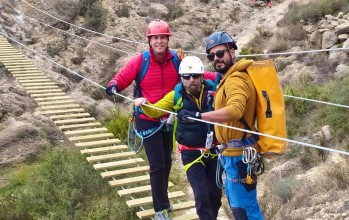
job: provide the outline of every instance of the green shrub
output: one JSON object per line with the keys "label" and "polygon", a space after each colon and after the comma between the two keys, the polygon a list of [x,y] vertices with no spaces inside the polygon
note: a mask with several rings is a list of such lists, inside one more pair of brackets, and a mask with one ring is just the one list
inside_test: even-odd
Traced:
{"label": "green shrub", "polygon": [[95,3],[93,3],[90,8],[88,8],[85,14],[85,26],[89,28],[96,31],[103,31],[107,26],[107,15],[108,13],[101,3],[97,2]]}
{"label": "green shrub", "polygon": [[273,193],[277,195],[283,203],[286,203],[291,200],[292,197],[296,189],[297,185],[297,184],[296,180],[290,177],[288,178],[282,179],[276,183],[275,183],[271,189]]}
{"label": "green shrub", "polygon": [[37,163],[29,165],[25,165],[9,174],[11,178],[8,186],[0,189],[0,219],[94,219],[135,219],[134,215],[130,213],[124,201],[117,197],[116,191],[111,188],[82,156],[79,152],[60,148],[56,148],[46,152]]}
{"label": "green shrub", "polygon": [[180,17],[184,14],[183,10],[180,6],[180,5],[170,2],[167,2],[169,3],[165,4],[168,9],[168,13],[165,15],[164,20],[169,21],[175,20],[176,19]]}
{"label": "green shrub", "polygon": [[294,24],[298,24],[300,20],[303,20],[310,23],[316,23],[326,15],[330,14],[335,15],[336,12],[343,11],[345,14],[348,10],[349,4],[347,0],[334,0],[330,1],[326,0],[312,0],[305,4],[290,3],[289,9],[285,16],[278,23],[279,26],[282,26]]}
{"label": "green shrub", "polygon": [[85,15],[85,14],[91,7],[95,2],[99,2],[99,0],[79,0],[80,2],[80,6],[81,10],[80,8],[81,15]]}
{"label": "green shrub", "polygon": [[130,7],[128,6],[124,3],[120,5],[118,9],[118,10],[115,11],[116,15],[119,17],[127,17],[127,19],[130,15]]}
{"label": "green shrub", "polygon": [[112,113],[111,120],[106,121],[103,123],[106,128],[112,133],[113,133],[115,137],[116,137],[125,143],[126,143],[127,139],[127,135],[128,121],[131,116],[127,114],[122,113],[120,110],[116,110],[116,111]]}

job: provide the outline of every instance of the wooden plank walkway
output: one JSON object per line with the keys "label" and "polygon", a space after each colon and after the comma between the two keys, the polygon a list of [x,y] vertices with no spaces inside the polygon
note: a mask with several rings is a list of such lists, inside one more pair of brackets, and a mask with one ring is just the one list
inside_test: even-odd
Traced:
{"label": "wooden plank walkway", "polygon": [[[29,95],[35,100],[41,113],[48,116],[74,145],[80,149],[81,154],[85,155],[88,162],[90,162],[96,171],[100,172],[102,178],[106,179],[111,187],[119,187],[118,195],[131,198],[125,203],[131,208],[140,210],[135,213],[141,219],[146,219],[150,218],[155,214],[152,205],[151,188],[149,184],[149,175],[147,172],[149,168],[143,159],[138,157],[134,152],[130,152],[127,146],[122,144],[104,127],[94,118],[89,115],[77,102],[72,99],[48,77],[34,65],[20,52],[15,49],[4,37],[0,36],[0,61],[6,68],[26,90]],[[188,199],[184,192],[180,191],[168,192],[173,206],[173,219],[180,220],[199,219],[194,210],[195,201],[187,201]],[[173,183],[169,182],[169,188],[174,187]]]}

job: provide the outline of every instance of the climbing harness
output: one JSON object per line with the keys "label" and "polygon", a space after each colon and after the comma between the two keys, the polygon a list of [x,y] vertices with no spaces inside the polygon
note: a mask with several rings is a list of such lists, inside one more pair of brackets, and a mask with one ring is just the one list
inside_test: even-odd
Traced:
{"label": "climbing harness", "polygon": [[[246,178],[240,179],[242,178],[232,178],[227,175],[226,176],[228,180],[234,183],[239,183],[254,184],[257,180],[257,176],[264,173],[264,166],[263,159],[262,155],[258,152],[254,146],[250,146],[256,144],[255,138],[252,135],[251,137],[242,139],[234,139],[229,142],[225,144],[221,144],[217,146],[217,153],[219,156],[218,160],[222,162],[217,164],[217,172],[219,172],[220,166],[224,167],[223,161],[221,159],[222,152],[227,148],[243,148],[242,157],[242,162],[247,165],[247,172]],[[224,188],[224,184],[220,180],[219,176],[217,176],[216,179],[217,186],[222,189]],[[252,177],[254,174],[255,178]]]}
{"label": "climbing harness", "polygon": [[201,163],[204,167],[205,165],[206,164],[202,161],[202,157],[207,158],[211,157],[210,158],[212,159],[218,155],[216,154],[214,154],[209,151],[202,151],[201,155],[196,159],[190,163],[186,164],[184,167],[184,171],[186,172],[192,165],[196,163]]}
{"label": "climbing harness", "polygon": [[168,131],[172,130],[171,125],[167,125],[167,119],[164,120],[160,119],[160,125],[146,130],[137,131],[135,120],[135,116],[133,116],[133,117],[129,119],[128,126],[128,134],[127,143],[130,150],[136,153],[140,152],[143,146],[143,140],[150,137],[161,129],[165,130],[163,131]]}

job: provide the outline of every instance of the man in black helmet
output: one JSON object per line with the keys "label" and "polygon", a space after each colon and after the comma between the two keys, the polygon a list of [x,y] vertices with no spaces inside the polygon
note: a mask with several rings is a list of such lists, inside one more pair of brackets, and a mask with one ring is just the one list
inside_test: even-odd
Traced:
{"label": "man in black helmet", "polygon": [[[254,61],[244,59],[236,61],[235,51],[238,49],[235,41],[227,32],[215,32],[206,39],[206,49],[207,57],[211,62],[221,79],[215,80],[219,82],[214,100],[215,111],[201,113],[182,110],[177,116],[182,120],[188,120],[189,117],[220,123],[232,127],[251,130],[255,131],[255,123],[256,115],[255,111],[256,103],[256,92],[252,80],[246,72],[246,68]],[[246,159],[246,155],[249,154],[249,158],[253,158],[258,155],[259,148],[256,143],[256,137],[248,133],[238,130],[215,125],[215,132],[217,140],[222,144],[220,161],[226,175],[225,188],[231,209],[236,220],[264,220],[260,207],[258,205],[256,188],[257,184],[257,174],[262,174],[262,162],[257,157],[256,164],[258,169],[252,169]],[[246,149],[251,149],[247,152],[246,153]]]}

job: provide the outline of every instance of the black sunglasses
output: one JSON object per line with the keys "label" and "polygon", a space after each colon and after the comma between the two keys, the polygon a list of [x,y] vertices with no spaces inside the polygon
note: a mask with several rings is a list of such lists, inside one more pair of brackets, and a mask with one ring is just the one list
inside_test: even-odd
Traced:
{"label": "black sunglasses", "polygon": [[182,78],[186,80],[189,80],[191,76],[192,77],[194,78],[192,79],[197,79],[203,74],[185,74],[180,76],[182,77]]}
{"label": "black sunglasses", "polygon": [[216,55],[218,58],[222,58],[224,56],[224,52],[229,50],[226,49],[224,50],[219,50],[215,52],[217,53],[213,53],[207,54],[207,58],[211,61],[213,61]]}

